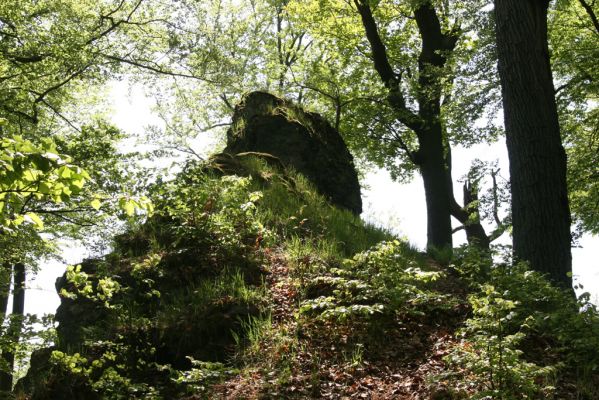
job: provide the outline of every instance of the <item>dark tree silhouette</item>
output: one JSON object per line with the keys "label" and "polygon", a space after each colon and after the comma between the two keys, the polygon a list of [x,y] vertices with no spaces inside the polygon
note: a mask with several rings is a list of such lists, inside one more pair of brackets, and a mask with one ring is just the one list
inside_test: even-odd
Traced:
{"label": "dark tree silhouette", "polygon": [[570,217],[566,178],[566,156],[561,141],[547,41],[547,20],[548,0],[495,0],[496,32],[499,69],[502,88],[505,126],[511,178],[514,256],[518,260],[528,261],[532,269],[546,273],[556,282],[571,289],[571,250]]}

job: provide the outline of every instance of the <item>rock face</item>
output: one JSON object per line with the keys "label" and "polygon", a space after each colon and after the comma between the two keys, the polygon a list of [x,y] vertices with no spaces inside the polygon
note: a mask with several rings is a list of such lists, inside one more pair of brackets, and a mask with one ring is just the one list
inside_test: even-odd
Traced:
{"label": "rock face", "polygon": [[253,92],[244,96],[241,102],[236,106],[231,127],[227,133],[227,146],[224,153],[260,152],[270,154],[280,159],[285,166],[290,166],[308,178],[315,186],[319,192],[328,198],[332,204],[349,210],[355,214],[361,214],[362,204],[358,179],[352,157],[339,133],[320,115],[305,111],[288,101],[265,92]]}

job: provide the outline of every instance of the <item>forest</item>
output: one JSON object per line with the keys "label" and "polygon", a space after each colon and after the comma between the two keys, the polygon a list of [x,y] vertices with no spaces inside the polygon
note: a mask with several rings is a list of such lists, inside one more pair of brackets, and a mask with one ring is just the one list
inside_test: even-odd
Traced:
{"label": "forest", "polygon": [[[599,302],[572,275],[572,251],[583,237],[599,235],[599,0],[1,0],[0,5],[0,399],[40,400],[151,399],[481,399],[599,399]],[[427,246],[419,248],[386,226],[365,219],[364,176],[376,168],[388,171],[395,182],[423,182]],[[28,283],[49,260],[63,261],[66,242],[86,247],[89,257],[65,268],[54,286],[61,302],[53,315],[26,313]],[[128,115],[144,130],[133,134],[114,123],[114,86],[140,89],[152,102],[152,122],[143,115]],[[506,144],[510,171],[475,157],[465,177],[452,173],[452,151],[473,151],[480,144]],[[465,233],[467,243],[459,244],[456,235]]]}

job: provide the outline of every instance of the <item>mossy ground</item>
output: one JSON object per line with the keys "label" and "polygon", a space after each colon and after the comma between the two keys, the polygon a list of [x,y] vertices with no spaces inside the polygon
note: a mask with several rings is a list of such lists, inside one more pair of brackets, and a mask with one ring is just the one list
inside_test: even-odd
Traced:
{"label": "mossy ground", "polygon": [[[302,176],[256,155],[230,158],[224,166],[217,156],[211,164],[189,165],[175,181],[158,185],[152,190],[157,214],[118,238],[114,253],[72,272],[63,286],[72,297],[63,301],[57,347],[19,387],[23,398],[42,399],[74,398],[71,393],[91,393],[98,398],[190,399],[294,399],[317,398],[414,399],[518,398],[593,399],[598,395],[599,321],[596,310],[588,303],[584,312],[576,313],[576,303],[541,277],[520,267],[489,264],[488,259],[469,251],[458,252],[451,266],[442,266],[380,228],[369,226],[351,213],[330,206]],[[73,316],[87,310],[99,318],[80,324]]]}

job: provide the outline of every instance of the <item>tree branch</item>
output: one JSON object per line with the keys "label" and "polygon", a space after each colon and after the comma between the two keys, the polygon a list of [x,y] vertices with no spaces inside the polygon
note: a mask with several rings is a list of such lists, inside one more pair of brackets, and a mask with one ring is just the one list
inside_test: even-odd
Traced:
{"label": "tree branch", "polygon": [[77,132],[81,132],[81,129],[73,124],[73,122],[71,121],[65,116],[61,113],[52,105],[44,99],[42,101],[44,105],[45,105],[53,111],[57,116],[63,120],[72,128]]}
{"label": "tree branch", "polygon": [[377,24],[374,18],[369,4],[364,0],[354,0],[354,3],[360,15],[371,50],[375,69],[383,83],[389,91],[387,100],[398,114],[398,119],[409,128],[413,130],[418,130],[421,126],[420,118],[414,113],[406,107],[406,101],[401,89],[401,76],[395,73],[389,61],[386,48],[379,34]]}
{"label": "tree branch", "polygon": [[115,55],[105,54],[100,54],[104,57],[110,60],[120,62],[134,66],[139,68],[144,69],[163,75],[193,79],[205,82],[212,83],[218,83],[215,81],[193,75],[171,71],[162,68],[158,66],[153,66],[144,64],[141,62],[120,57]]}
{"label": "tree branch", "polygon": [[109,34],[116,29],[121,25],[125,23],[129,23],[130,19],[137,10],[143,1],[144,0],[139,0],[132,10],[125,19],[122,19],[115,22],[115,21],[112,15],[119,11],[125,3],[125,0],[121,0],[121,1],[115,9],[111,11],[107,14],[100,17],[101,25],[102,21],[106,20],[110,21],[110,26],[102,32],[86,41],[86,45],[89,45],[105,36]]}
{"label": "tree branch", "polygon": [[492,183],[493,207],[493,215],[494,219],[498,226],[502,226],[502,221],[499,219],[498,212],[499,207],[498,188],[496,177],[499,171],[499,169],[491,171]]}
{"label": "tree branch", "polygon": [[465,230],[466,228],[466,226],[464,225],[460,225],[460,226],[455,228],[452,230],[452,234],[454,234],[462,230]]}
{"label": "tree branch", "polygon": [[594,27],[597,34],[599,34],[599,21],[591,5],[589,4],[584,0],[579,0],[579,2],[585,10],[589,16],[592,22]]}
{"label": "tree branch", "polygon": [[223,93],[220,95],[219,96],[221,99],[225,104],[228,109],[232,111],[234,110],[234,108],[228,99],[225,93]]}
{"label": "tree branch", "polygon": [[407,155],[410,160],[414,165],[418,165],[417,159],[413,151],[410,150],[404,141],[400,134],[393,130],[393,136],[399,145],[401,149],[405,151]]}
{"label": "tree branch", "polygon": [[38,96],[34,101],[35,105],[36,104],[43,101],[46,96],[52,92],[59,89],[83,73],[89,66],[84,66],[84,67],[73,73],[68,77],[64,80],[48,88],[41,93],[33,92]]}

